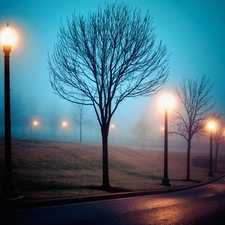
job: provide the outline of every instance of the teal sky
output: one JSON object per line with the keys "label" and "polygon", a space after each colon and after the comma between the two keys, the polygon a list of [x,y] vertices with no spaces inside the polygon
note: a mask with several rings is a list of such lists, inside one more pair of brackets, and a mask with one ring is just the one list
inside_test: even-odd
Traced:
{"label": "teal sky", "polygon": [[[214,84],[212,91],[218,112],[225,114],[225,65],[224,61],[225,47],[225,0],[124,0],[123,2],[134,7],[140,8],[144,15],[148,9],[153,18],[157,38],[167,45],[168,52],[171,53],[169,81],[165,84],[165,88],[171,90],[176,87],[183,78],[194,78],[206,74]],[[0,0],[0,30],[4,29],[7,22],[9,22],[12,30],[17,32],[18,38],[16,46],[12,48],[11,57],[11,78],[12,94],[20,94],[23,96],[36,96],[43,105],[47,105],[51,102],[56,102],[64,107],[69,104],[53,94],[49,81],[47,66],[47,54],[52,51],[61,23],[65,24],[67,16],[70,19],[73,12],[80,13],[85,15],[90,11],[96,11],[99,3],[102,7],[105,2],[115,2],[104,0],[6,0]],[[115,116],[115,120],[121,118],[125,121],[131,119],[126,115],[130,112],[142,111],[152,104],[154,98],[144,99],[126,100],[119,108]],[[0,90],[3,90],[3,52],[0,61]],[[152,111],[152,115],[157,114]]]}

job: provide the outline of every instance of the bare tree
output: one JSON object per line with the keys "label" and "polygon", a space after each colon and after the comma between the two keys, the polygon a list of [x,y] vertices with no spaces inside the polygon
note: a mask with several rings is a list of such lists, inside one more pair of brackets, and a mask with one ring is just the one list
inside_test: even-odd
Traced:
{"label": "bare tree", "polygon": [[108,162],[108,138],[110,121],[118,106],[124,99],[132,97],[148,96],[157,92],[167,80],[168,74],[168,58],[166,48],[161,41],[157,46],[151,17],[148,11],[144,17],[141,16],[141,12],[123,4],[106,4],[104,9],[99,7],[97,13],[89,13],[86,18],[81,15],[77,16],[73,15],[71,23],[68,19],[66,27],[62,25],[53,52],[48,61],[50,74],[50,79],[52,87],[59,96],[73,103],[84,105],[93,105],[101,130],[103,155],[102,153],[103,171],[103,188],[109,187]]}
{"label": "bare tree", "polygon": [[82,142],[82,135],[83,125],[88,122],[88,119],[86,113],[87,115],[87,110],[84,105],[79,105],[81,104],[77,105],[76,104],[76,108],[73,108],[73,110],[71,114],[71,120],[73,121],[74,125],[78,124],[79,128],[79,130],[80,136],[79,141]]}
{"label": "bare tree", "polygon": [[149,121],[145,115],[143,115],[138,119],[140,120],[137,120],[133,128],[134,131],[138,136],[142,143],[142,150],[146,149],[145,148],[146,137],[150,130],[150,125]]}
{"label": "bare tree", "polygon": [[204,126],[205,126],[205,122],[209,115],[214,105],[211,103],[212,97],[210,93],[212,86],[208,78],[204,75],[194,80],[188,79],[184,79],[180,84],[179,88],[176,89],[176,94],[177,92],[178,97],[182,104],[182,108],[181,112],[175,111],[173,117],[174,120],[172,124],[173,130],[171,133],[177,134],[183,137],[187,142],[187,168],[186,179],[190,181],[190,156],[191,144],[193,136],[203,130]]}
{"label": "bare tree", "polygon": [[218,155],[219,149],[222,144],[225,143],[225,121],[219,116],[218,120],[217,118],[216,130],[214,134],[213,139],[215,146],[215,171],[217,171],[218,167],[217,169]]}
{"label": "bare tree", "polygon": [[60,125],[60,116],[61,112],[58,106],[56,105],[58,104],[53,103],[49,105],[48,104],[48,108],[46,108],[45,116],[46,122],[48,125],[50,129],[50,137],[51,139],[55,139],[56,137],[56,133],[57,129]]}

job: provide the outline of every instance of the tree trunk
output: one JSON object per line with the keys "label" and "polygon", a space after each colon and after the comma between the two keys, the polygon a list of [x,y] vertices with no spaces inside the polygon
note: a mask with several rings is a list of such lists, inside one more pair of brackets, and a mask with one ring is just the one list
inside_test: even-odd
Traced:
{"label": "tree trunk", "polygon": [[102,187],[106,189],[110,187],[109,181],[108,166],[108,137],[109,125],[107,128],[107,123],[106,125],[102,125],[101,129],[102,135],[102,176],[103,174],[102,181]]}
{"label": "tree trunk", "polygon": [[188,140],[187,151],[187,167],[186,176],[186,180],[190,180],[190,154],[191,144],[191,140]]}

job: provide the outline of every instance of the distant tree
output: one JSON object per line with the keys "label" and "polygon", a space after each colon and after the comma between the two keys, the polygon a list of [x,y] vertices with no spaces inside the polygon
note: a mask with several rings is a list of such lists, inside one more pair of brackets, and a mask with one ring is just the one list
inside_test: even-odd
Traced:
{"label": "distant tree", "polygon": [[171,133],[177,134],[183,137],[187,142],[187,168],[186,179],[190,181],[190,156],[191,144],[193,136],[203,130],[205,126],[205,122],[209,115],[213,107],[212,101],[212,97],[210,93],[212,85],[207,77],[204,75],[195,80],[187,79],[183,79],[178,88],[175,90],[182,105],[182,109],[181,112],[175,111],[173,117],[174,120],[172,124],[173,130]]}
{"label": "distant tree", "polygon": [[109,187],[108,162],[108,139],[110,120],[121,102],[127,98],[145,96],[149,96],[157,92],[167,80],[168,74],[168,58],[166,48],[161,42],[157,46],[151,17],[148,11],[144,17],[141,16],[141,12],[126,5],[114,3],[116,4],[106,4],[103,10],[100,6],[97,13],[89,13],[86,18],[81,15],[77,16],[73,15],[72,21],[67,20],[67,27],[61,26],[57,41],[54,47],[53,53],[48,60],[50,75],[50,79],[52,87],[59,96],[73,103],[93,106],[101,129],[102,141],[102,157],[103,175],[102,184],[104,188]]}
{"label": "distant tree", "polygon": [[76,105],[75,108],[73,106],[73,110],[71,114],[71,119],[74,125],[78,125],[79,127],[79,132],[80,134],[79,141],[82,142],[82,137],[83,125],[88,122],[87,112],[87,108],[86,110],[85,105]]}
{"label": "distant tree", "polygon": [[218,167],[217,169],[218,155],[219,149],[222,144],[225,143],[225,122],[220,116],[217,120],[216,128],[215,132],[213,136],[213,140],[215,145],[215,171],[217,171]]}
{"label": "distant tree", "polygon": [[56,132],[60,124],[59,125],[60,119],[60,110],[58,106],[56,105],[58,104],[53,104],[49,106],[48,107],[46,113],[45,119],[46,117],[46,122],[48,125],[50,129],[50,137],[51,139],[55,139],[56,137]]}
{"label": "distant tree", "polygon": [[136,122],[133,128],[133,131],[137,134],[139,139],[141,140],[142,144],[142,148],[144,151],[145,147],[146,137],[150,130],[150,125],[149,121],[145,115],[142,115]]}

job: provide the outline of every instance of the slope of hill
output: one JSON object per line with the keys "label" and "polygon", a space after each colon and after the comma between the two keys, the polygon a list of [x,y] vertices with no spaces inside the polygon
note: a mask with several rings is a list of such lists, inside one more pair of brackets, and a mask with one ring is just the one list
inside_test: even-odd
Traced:
{"label": "slope of hill", "polygon": [[[102,175],[102,155],[101,146],[96,144],[70,143],[43,141],[14,140],[12,143],[12,150],[13,172],[15,182],[20,193],[28,198],[43,198],[69,196],[91,195],[107,193],[100,188]],[[121,191],[144,190],[166,188],[160,184],[163,174],[163,160],[164,156],[162,151],[146,151],[138,150],[122,147],[109,146],[109,169],[110,183],[112,187],[111,191]],[[180,152],[169,152],[169,177],[171,181],[172,187],[189,184],[194,182],[187,182],[183,181],[186,175],[186,154],[184,150]],[[191,166],[191,178],[196,182],[198,182],[209,179],[207,169],[194,166]],[[0,152],[1,178],[3,173],[3,162],[4,154],[3,141],[0,144]],[[224,165],[220,163],[219,168],[225,170]]]}

